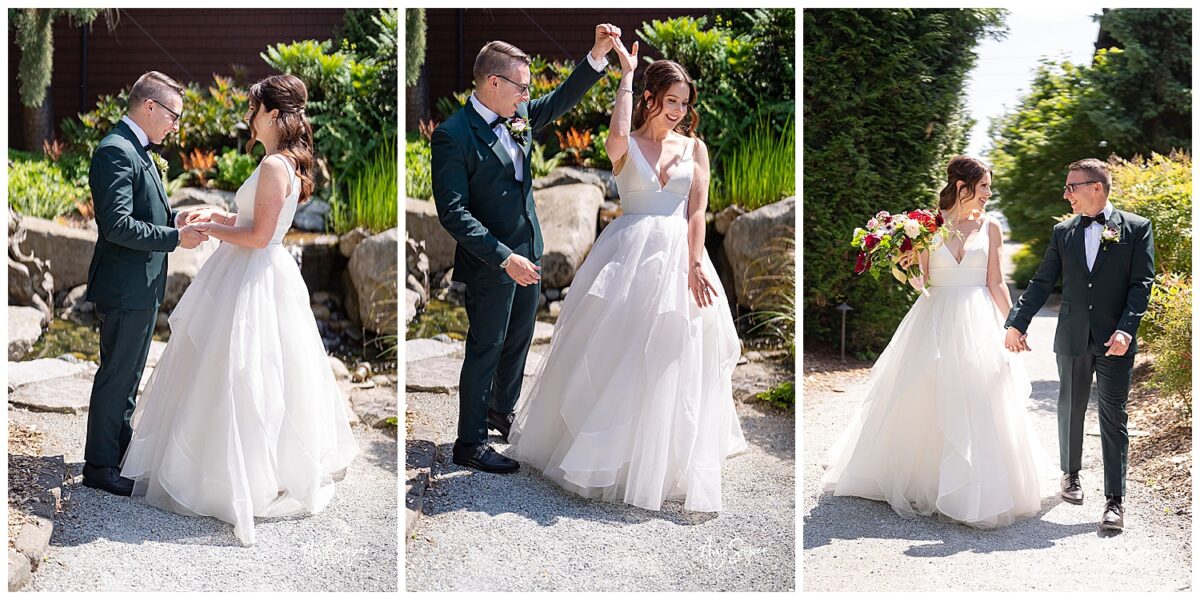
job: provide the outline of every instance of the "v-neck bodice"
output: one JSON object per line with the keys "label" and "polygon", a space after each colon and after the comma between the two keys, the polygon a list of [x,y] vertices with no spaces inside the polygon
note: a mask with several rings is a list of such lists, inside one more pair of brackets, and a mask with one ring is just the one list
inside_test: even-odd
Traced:
{"label": "v-neck bodice", "polygon": [[623,169],[615,176],[624,214],[645,214],[686,217],[687,200],[691,187],[694,169],[693,156],[696,143],[694,138],[690,140],[678,162],[670,171],[666,184],[662,184],[659,175],[642,153],[637,141],[630,137],[628,156]]}
{"label": "v-neck bodice", "polygon": [[930,253],[929,264],[931,286],[985,286],[987,273],[989,224],[985,219],[980,225],[980,230],[964,239],[962,262],[956,261],[948,245],[944,243]]}

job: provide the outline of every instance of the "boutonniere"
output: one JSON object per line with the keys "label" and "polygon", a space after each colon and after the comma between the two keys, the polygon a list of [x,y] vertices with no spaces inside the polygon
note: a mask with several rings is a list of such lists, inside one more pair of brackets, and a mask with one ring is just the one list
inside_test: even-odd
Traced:
{"label": "boutonniere", "polygon": [[514,116],[505,123],[506,128],[512,137],[520,143],[524,143],[525,135],[529,129],[528,119]]}
{"label": "boutonniere", "polygon": [[156,152],[150,151],[148,153],[151,159],[159,171],[161,181],[165,182],[167,177],[168,163],[166,159]]}
{"label": "boutonniere", "polygon": [[1120,243],[1120,229],[1114,224],[1108,224],[1101,232],[1102,250],[1106,251],[1110,243]]}

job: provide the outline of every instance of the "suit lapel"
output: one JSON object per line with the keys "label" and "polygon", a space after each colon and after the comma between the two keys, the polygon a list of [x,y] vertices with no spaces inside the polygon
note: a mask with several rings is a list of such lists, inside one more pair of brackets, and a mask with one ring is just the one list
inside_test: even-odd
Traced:
{"label": "suit lapel", "polygon": [[1074,216],[1075,222],[1068,231],[1067,248],[1068,252],[1074,254],[1084,273],[1090,277],[1086,255],[1085,234],[1084,230],[1080,225],[1080,216]]}
{"label": "suit lapel", "polygon": [[523,155],[523,194],[528,195],[532,184],[531,155],[533,146],[532,141],[532,126],[529,120],[528,111],[528,102],[518,105],[517,116],[526,120],[527,126],[526,130],[523,134],[521,139],[516,140]]}
{"label": "suit lapel", "polygon": [[142,162],[142,167],[151,170],[151,179],[153,179],[159,192],[159,198],[166,209],[169,216],[171,211],[165,190],[164,185],[158,172],[158,167],[154,162],[147,149],[142,146],[137,136],[124,121],[119,121],[117,127],[117,131],[124,137],[135,147]]}
{"label": "suit lapel", "polygon": [[[1104,249],[1105,245],[1102,236],[1097,253],[1097,257],[1091,272],[1093,274],[1099,271],[1108,253]],[[1108,224],[1115,227],[1118,231],[1122,233],[1123,221],[1120,211],[1113,209],[1112,218],[1108,220]],[[1109,227],[1106,224],[1105,228]]]}
{"label": "suit lapel", "polygon": [[515,180],[515,168],[511,157],[501,143],[499,138],[492,130],[470,103],[462,108],[467,112],[468,120],[471,124],[478,139],[492,151],[512,176]]}

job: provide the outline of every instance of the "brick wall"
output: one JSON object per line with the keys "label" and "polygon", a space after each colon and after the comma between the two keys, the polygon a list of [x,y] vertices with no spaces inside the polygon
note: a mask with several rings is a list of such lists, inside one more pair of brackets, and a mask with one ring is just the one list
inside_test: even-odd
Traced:
{"label": "brick wall", "polygon": [[[233,76],[232,64],[242,65],[250,83],[275,72],[258,56],[268,45],[310,39],[324,40],[332,38],[334,28],[342,22],[343,9],[120,9],[116,28],[110,33],[103,15],[94,22],[88,35],[86,58],[83,53],[81,29],[69,26],[66,18],[59,18],[54,25],[54,70],[50,94],[56,126],[63,119],[92,109],[100,95],[111,94],[131,85],[146,70],[159,70],[185,84],[193,80],[203,84],[211,82],[213,73]],[[22,122],[17,75],[20,55],[11,27],[9,33],[9,146],[19,147],[22,137]]]}

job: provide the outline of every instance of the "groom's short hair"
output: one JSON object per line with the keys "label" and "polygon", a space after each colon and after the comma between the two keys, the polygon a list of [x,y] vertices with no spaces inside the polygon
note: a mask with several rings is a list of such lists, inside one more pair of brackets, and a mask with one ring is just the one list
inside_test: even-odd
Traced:
{"label": "groom's short hair", "polygon": [[149,99],[163,101],[173,94],[182,98],[184,87],[173,79],[160,72],[150,71],[142,75],[134,84],[129,93],[128,106],[131,109]]}
{"label": "groom's short hair", "polygon": [[1111,180],[1111,174],[1106,162],[1095,158],[1089,158],[1076,161],[1072,163],[1068,166],[1069,171],[1083,171],[1089,178],[1101,182],[1106,196],[1110,194]]}
{"label": "groom's short hair", "polygon": [[473,74],[476,87],[481,86],[488,76],[493,74],[506,73],[522,64],[529,66],[532,62],[531,58],[519,49],[508,43],[501,41],[491,41],[484,45],[478,54],[474,64]]}

